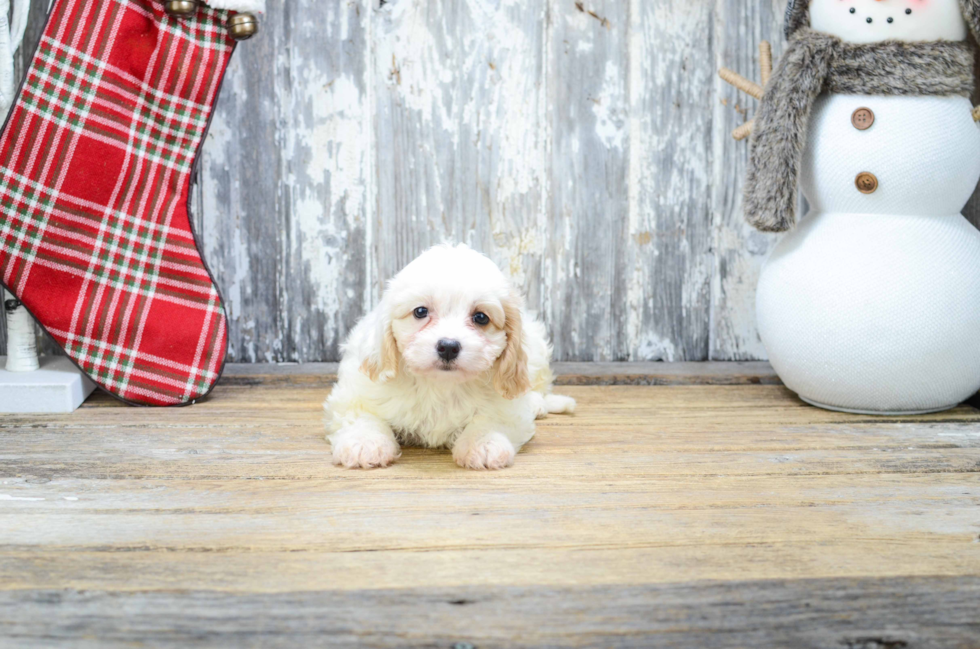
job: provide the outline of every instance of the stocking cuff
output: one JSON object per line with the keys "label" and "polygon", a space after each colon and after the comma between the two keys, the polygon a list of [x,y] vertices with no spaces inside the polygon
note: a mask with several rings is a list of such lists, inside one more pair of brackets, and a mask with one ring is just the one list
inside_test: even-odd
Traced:
{"label": "stocking cuff", "polygon": [[205,0],[210,7],[217,9],[223,9],[241,12],[265,13],[265,0]]}

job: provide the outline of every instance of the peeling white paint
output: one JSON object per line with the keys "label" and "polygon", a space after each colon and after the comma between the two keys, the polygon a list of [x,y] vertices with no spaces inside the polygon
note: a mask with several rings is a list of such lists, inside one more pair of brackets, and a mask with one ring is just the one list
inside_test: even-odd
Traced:
{"label": "peeling white paint", "polygon": [[[583,11],[565,0],[393,0],[380,7],[368,0],[328,3],[299,0],[291,12],[272,12],[263,19],[263,39],[242,47],[225,82],[223,108],[215,118],[203,157],[201,200],[205,253],[219,280],[232,323],[234,360],[336,360],[345,329],[379,298],[382,282],[428,244],[463,240],[488,253],[528,294],[530,308],[541,313],[554,335],[560,359],[696,360],[705,356],[746,359],[765,356],[754,327],[754,290],[758,270],[773,241],[742,227],[737,198],[744,170],[745,145],[731,142],[727,131],[744,117],[718,100],[737,97],[718,83],[714,70],[722,63],[750,72],[760,24],[770,25],[778,43],[779,3],[767,4],[736,21],[723,19],[735,6],[672,0],[590,0]],[[265,213],[257,214],[243,153],[278,164],[274,196],[260,196]],[[242,141],[241,124],[268,130],[258,152]],[[268,241],[255,241],[255,231],[276,232]],[[255,283],[273,270],[275,286]],[[261,71],[269,87],[248,82]]]}
{"label": "peeling white paint", "polygon": [[345,307],[336,288],[344,282],[346,269],[343,261],[349,253],[345,233],[365,225],[361,222],[368,200],[368,186],[365,180],[370,121],[367,116],[364,93],[358,85],[359,80],[343,75],[332,78],[311,63],[299,61],[294,64],[302,81],[293,100],[294,111],[284,145],[287,160],[291,160],[291,208],[296,245],[303,265],[304,281],[315,299],[306,305],[328,315],[328,322]]}
{"label": "peeling white paint", "polygon": [[593,109],[596,119],[596,134],[601,142],[607,147],[622,150],[627,137],[627,119],[625,85],[625,76],[616,62],[610,60],[606,62],[604,78],[599,96],[592,99]]}
{"label": "peeling white paint", "polygon": [[13,496],[6,494],[0,494],[0,501],[30,501],[28,502],[44,501],[46,498],[32,497],[19,497]]}
{"label": "peeling white paint", "polygon": [[656,337],[654,334],[646,333],[640,336],[634,360],[639,361],[660,361],[673,362],[677,360],[677,351],[672,341]]}
{"label": "peeling white paint", "polygon": [[714,294],[724,299],[724,321],[717,323],[720,338],[725,341],[729,353],[737,360],[767,358],[767,353],[757,332],[755,321],[755,302],[756,288],[764,259],[741,252],[744,235],[737,230],[723,227],[717,230],[716,249],[729,251],[726,257],[726,274],[714,274],[715,289]]}

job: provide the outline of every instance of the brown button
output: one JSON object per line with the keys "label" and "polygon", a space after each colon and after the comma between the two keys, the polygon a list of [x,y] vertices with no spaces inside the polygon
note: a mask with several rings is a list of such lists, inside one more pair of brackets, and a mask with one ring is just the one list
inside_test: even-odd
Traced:
{"label": "brown button", "polygon": [[869,172],[863,172],[857,175],[855,183],[858,190],[864,194],[873,194],[878,188],[878,180],[875,175]]}
{"label": "brown button", "polygon": [[863,131],[872,127],[875,121],[875,116],[872,110],[862,107],[854,111],[851,118],[852,125],[857,129]]}

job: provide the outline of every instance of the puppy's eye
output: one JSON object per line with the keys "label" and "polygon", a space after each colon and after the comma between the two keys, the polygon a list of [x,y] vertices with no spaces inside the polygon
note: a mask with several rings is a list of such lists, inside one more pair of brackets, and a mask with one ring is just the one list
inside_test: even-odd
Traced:
{"label": "puppy's eye", "polygon": [[473,315],[473,319],[474,323],[480,326],[487,326],[490,322],[490,318],[485,313],[479,312]]}
{"label": "puppy's eye", "polygon": [[414,314],[415,318],[420,319],[425,319],[429,314],[429,310],[425,307],[419,307],[414,310]]}

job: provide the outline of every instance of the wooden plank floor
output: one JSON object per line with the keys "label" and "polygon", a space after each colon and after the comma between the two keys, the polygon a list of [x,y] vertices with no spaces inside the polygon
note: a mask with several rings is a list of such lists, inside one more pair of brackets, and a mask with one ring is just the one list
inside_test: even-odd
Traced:
{"label": "wooden plank floor", "polygon": [[735,385],[571,386],[561,389],[579,400],[578,414],[541,421],[538,435],[507,472],[477,473],[457,469],[446,451],[408,450],[394,468],[373,472],[344,471],[330,465],[320,407],[329,385],[315,375],[250,377],[235,371],[208,401],[190,408],[163,411],[126,408],[100,395],[71,417],[6,417],[0,424],[0,646],[466,647],[980,647],[980,413],[968,405],[949,413],[897,421],[825,412],[805,406],[782,386],[760,384],[758,372],[717,380]]}

